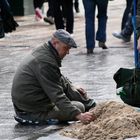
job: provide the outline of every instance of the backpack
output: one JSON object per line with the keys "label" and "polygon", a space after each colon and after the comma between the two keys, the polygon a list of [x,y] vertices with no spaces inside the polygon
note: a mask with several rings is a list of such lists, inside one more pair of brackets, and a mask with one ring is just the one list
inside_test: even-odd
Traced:
{"label": "backpack", "polygon": [[121,68],[114,74],[113,78],[115,81],[117,85],[116,86],[117,89],[120,88],[122,89],[117,93],[123,101],[125,103],[132,106],[136,107],[140,107],[140,69],[138,68],[129,69],[125,68]]}

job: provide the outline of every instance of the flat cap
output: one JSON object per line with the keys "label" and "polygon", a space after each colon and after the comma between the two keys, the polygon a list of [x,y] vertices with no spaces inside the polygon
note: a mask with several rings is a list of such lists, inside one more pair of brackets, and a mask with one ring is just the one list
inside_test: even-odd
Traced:
{"label": "flat cap", "polygon": [[67,45],[71,48],[71,47],[76,48],[77,48],[77,44],[76,43],[69,33],[63,29],[59,29],[55,32],[54,32],[53,36],[55,37]]}

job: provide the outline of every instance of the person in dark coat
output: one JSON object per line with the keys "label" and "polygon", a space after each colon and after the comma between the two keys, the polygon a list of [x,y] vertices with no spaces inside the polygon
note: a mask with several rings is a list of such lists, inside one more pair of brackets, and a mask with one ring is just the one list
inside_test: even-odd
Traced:
{"label": "person in dark coat", "polygon": [[15,21],[11,10],[10,7],[10,6],[7,0],[0,0],[0,38],[3,38],[5,33],[9,33],[10,32],[15,31],[18,26],[17,22]]}
{"label": "person in dark coat", "polygon": [[56,29],[64,29],[71,34],[73,34],[74,26],[74,19],[73,4],[73,0],[52,0],[53,10],[55,25]]}
{"label": "person in dark coat", "polygon": [[62,29],[58,29],[53,35],[50,41],[38,48],[25,58],[18,68],[16,72],[13,80],[12,89],[12,100],[15,110],[16,114],[15,119],[19,122],[25,124],[45,124],[51,119],[56,119],[59,121],[70,121],[79,120],[83,122],[89,122],[95,119],[95,115],[88,111],[96,105],[94,100],[87,97],[85,90],[81,88],[75,88],[72,84],[67,78],[63,76],[60,70],[61,64],[62,59],[68,54],[71,48],[76,48],[77,46],[75,42],[69,33]]}

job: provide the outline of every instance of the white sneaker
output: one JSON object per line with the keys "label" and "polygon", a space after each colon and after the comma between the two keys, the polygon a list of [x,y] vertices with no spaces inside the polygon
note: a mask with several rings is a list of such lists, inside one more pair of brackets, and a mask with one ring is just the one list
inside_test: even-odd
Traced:
{"label": "white sneaker", "polygon": [[72,33],[69,35],[72,37],[74,37],[74,34]]}

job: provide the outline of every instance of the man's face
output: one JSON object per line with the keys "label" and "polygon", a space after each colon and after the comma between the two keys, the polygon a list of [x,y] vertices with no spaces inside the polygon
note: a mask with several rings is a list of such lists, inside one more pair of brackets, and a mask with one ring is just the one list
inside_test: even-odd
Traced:
{"label": "man's face", "polygon": [[69,54],[70,47],[68,47],[65,43],[58,41],[56,45],[56,48],[61,59],[62,59],[67,55],[65,54]]}

